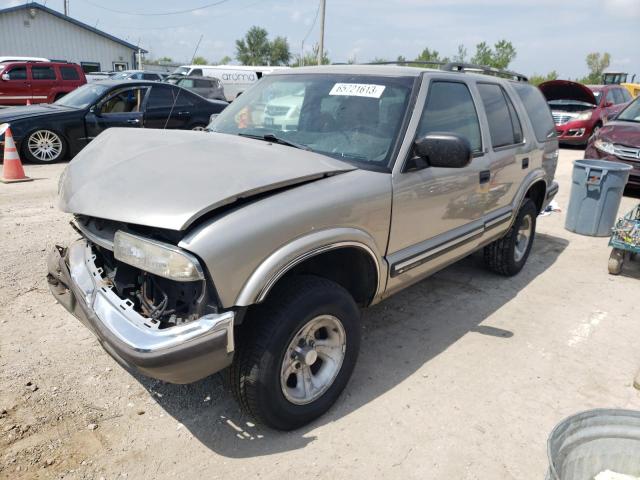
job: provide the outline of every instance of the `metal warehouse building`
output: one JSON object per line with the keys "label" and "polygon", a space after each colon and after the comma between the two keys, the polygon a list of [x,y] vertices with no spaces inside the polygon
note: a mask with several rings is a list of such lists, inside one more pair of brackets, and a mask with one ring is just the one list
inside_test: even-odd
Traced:
{"label": "metal warehouse building", "polygon": [[[135,68],[138,47],[115,37],[38,3],[31,2],[26,4],[0,10],[0,56],[44,57],[53,60],[64,60],[80,64],[85,72],[120,70]],[[148,53],[142,49],[141,53]]]}

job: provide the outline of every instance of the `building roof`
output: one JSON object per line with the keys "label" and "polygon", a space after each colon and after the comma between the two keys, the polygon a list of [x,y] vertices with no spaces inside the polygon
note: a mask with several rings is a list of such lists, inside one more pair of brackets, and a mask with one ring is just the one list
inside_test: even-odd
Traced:
{"label": "building roof", "polygon": [[96,28],[90,26],[71,17],[57,11],[35,2],[29,2],[22,5],[6,8],[0,10],[0,15],[7,13],[23,10],[36,9],[43,11],[94,33],[136,51],[139,49],[144,53],[148,53],[146,50],[142,49],[137,46],[109,34]]}

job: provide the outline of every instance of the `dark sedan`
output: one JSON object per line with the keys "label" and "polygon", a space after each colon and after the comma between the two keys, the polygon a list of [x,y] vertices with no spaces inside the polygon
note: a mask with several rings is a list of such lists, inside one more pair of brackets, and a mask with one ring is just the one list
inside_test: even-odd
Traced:
{"label": "dark sedan", "polygon": [[[149,81],[118,81],[106,80],[84,85],[52,104],[8,108],[0,110],[0,124],[9,123],[23,160],[35,163],[50,163],[74,156],[103,130],[113,127],[203,130],[212,115],[220,112],[227,106],[227,102],[206,99],[187,90],[174,85]],[[0,148],[3,143],[0,137]]]}
{"label": "dark sedan", "polygon": [[585,158],[603,159],[627,163],[633,167],[627,184],[640,188],[640,97],[638,97],[613,120],[604,126],[591,138],[585,151]]}

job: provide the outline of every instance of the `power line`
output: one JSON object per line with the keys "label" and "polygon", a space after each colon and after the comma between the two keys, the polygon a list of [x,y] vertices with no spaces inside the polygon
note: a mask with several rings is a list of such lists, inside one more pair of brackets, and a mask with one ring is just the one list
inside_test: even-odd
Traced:
{"label": "power line", "polygon": [[314,19],[308,31],[304,37],[302,41],[303,45],[307,39],[315,26],[318,16],[319,13],[322,0],[319,0]]}
{"label": "power line", "polygon": [[122,10],[114,9],[100,5],[89,0],[83,0],[84,2],[101,9],[115,13],[136,16],[158,16],[175,15],[179,14],[188,13],[213,7],[227,2],[230,0],[221,0],[195,8],[166,12],[148,13],[150,12],[133,12]]}

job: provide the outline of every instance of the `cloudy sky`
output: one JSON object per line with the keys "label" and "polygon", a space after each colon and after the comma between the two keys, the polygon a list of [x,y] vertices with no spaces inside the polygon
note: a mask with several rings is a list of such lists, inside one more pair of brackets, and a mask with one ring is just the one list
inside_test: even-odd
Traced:
{"label": "cloudy sky", "polygon": [[[395,59],[399,54],[412,59],[425,47],[438,50],[442,55],[454,55],[462,42],[471,55],[477,43],[485,41],[491,44],[503,38],[512,41],[517,50],[517,57],[511,68],[527,74],[558,71],[562,77],[577,77],[586,74],[585,55],[592,51],[611,52],[613,68],[640,74],[640,0],[327,0],[325,45],[333,62],[344,62],[351,58],[363,63],[376,57]],[[214,61],[226,55],[235,56],[235,41],[253,25],[264,26],[272,36],[286,36],[294,53],[299,53],[306,35],[305,50],[310,49],[318,39],[319,21],[314,23],[319,0],[188,0],[175,1],[157,0],[70,0],[70,12],[75,18],[146,48],[156,57],[167,56],[183,63],[190,59],[200,35],[204,35],[198,54]],[[64,0],[46,0],[47,7],[62,10]],[[24,3],[23,0],[0,0],[1,7]],[[216,2],[212,7],[177,14],[172,12],[200,7]]]}

